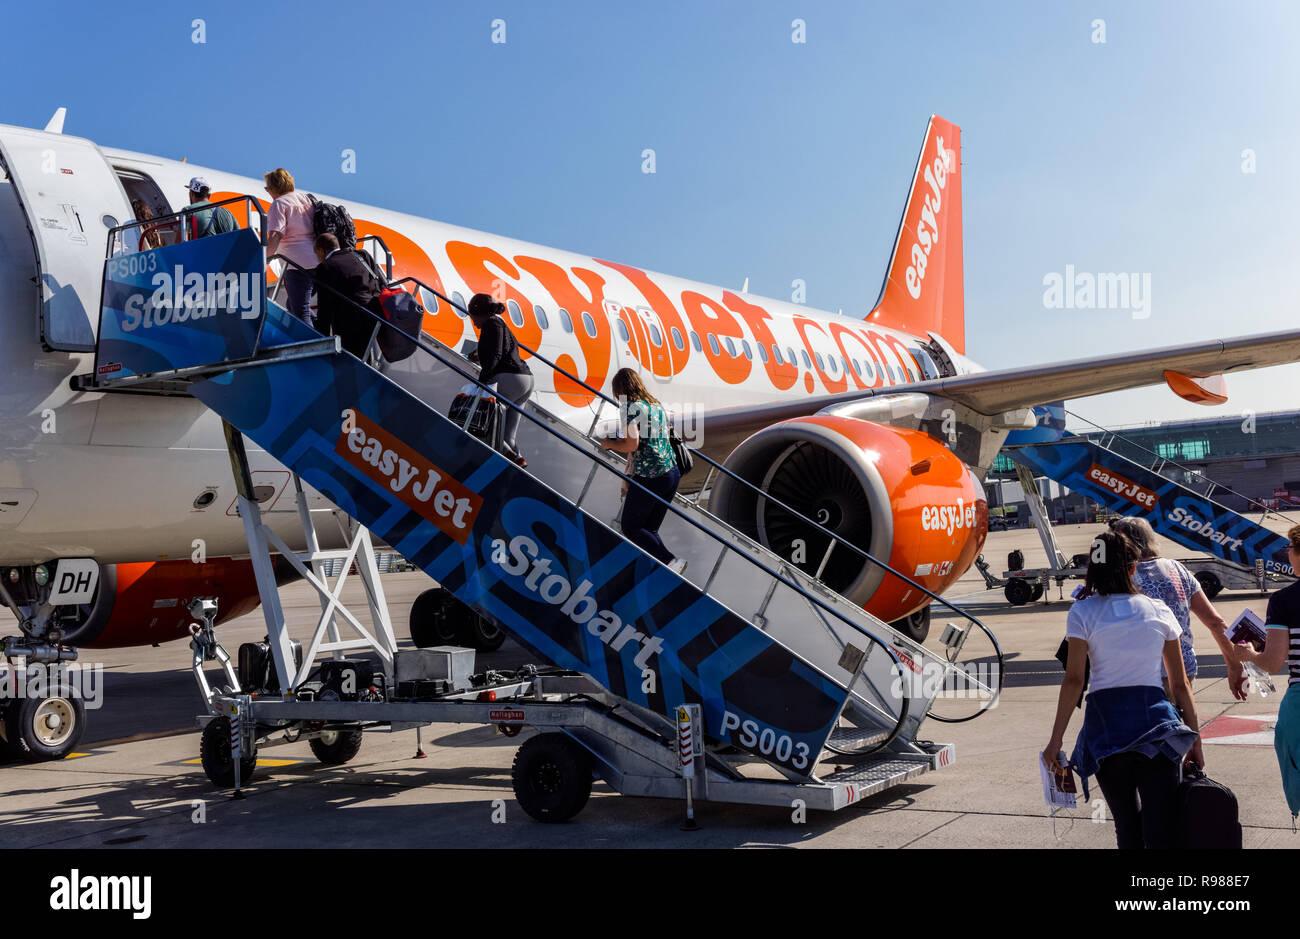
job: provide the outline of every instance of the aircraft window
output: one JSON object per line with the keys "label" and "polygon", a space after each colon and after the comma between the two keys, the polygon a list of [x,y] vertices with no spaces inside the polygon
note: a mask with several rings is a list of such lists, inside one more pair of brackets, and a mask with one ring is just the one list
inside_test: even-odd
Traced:
{"label": "aircraft window", "polygon": [[852,366],[854,374],[861,378],[862,374],[860,361],[856,359],[852,359]]}
{"label": "aircraft window", "polygon": [[620,318],[616,320],[616,327],[619,335],[623,342],[630,343],[631,339],[626,323]]}
{"label": "aircraft window", "polygon": [[569,314],[563,307],[558,310],[562,327],[566,333],[573,333],[574,331],[573,323]]}
{"label": "aircraft window", "polygon": [[675,327],[671,327],[671,333],[674,344],[678,350],[685,351],[685,341],[679,329]]}
{"label": "aircraft window", "polygon": [[816,360],[818,369],[825,372],[825,364],[822,355],[819,353],[815,353],[815,360]]}
{"label": "aircraft window", "polygon": [[698,352],[702,352],[702,344],[698,335],[694,330],[689,333],[692,346]]}
{"label": "aircraft window", "polygon": [[548,329],[549,327],[549,320],[543,308],[539,306],[535,306],[534,311],[539,324],[543,330]]}
{"label": "aircraft window", "polygon": [[848,361],[846,357],[841,356],[840,363],[842,367],[845,374],[847,374],[849,370],[849,366]]}
{"label": "aircraft window", "polygon": [[515,300],[511,299],[507,301],[507,307],[511,321],[517,327],[522,327],[524,323],[523,314],[518,304]]}
{"label": "aircraft window", "polygon": [[769,360],[768,354],[764,345],[760,343],[756,343],[756,347],[761,360],[763,363],[767,363]]}
{"label": "aircraft window", "polygon": [[457,312],[457,314],[463,317],[466,315],[465,310],[467,309],[465,300],[463,296],[460,292],[453,292],[451,297]]}
{"label": "aircraft window", "polygon": [[582,315],[582,322],[587,333],[590,337],[595,338],[597,334],[595,323],[589,312],[584,312]]}
{"label": "aircraft window", "polygon": [[801,350],[802,357],[804,364],[805,368],[810,369],[812,368],[812,363],[806,350]]}
{"label": "aircraft window", "polygon": [[652,344],[657,347],[663,346],[663,337],[658,327],[653,323],[647,323]]}
{"label": "aircraft window", "polygon": [[773,361],[778,365],[783,365],[784,361],[779,347],[774,342],[772,346]]}
{"label": "aircraft window", "polygon": [[721,351],[715,334],[710,333],[708,336],[709,345],[715,355],[720,355]]}
{"label": "aircraft window", "polygon": [[436,313],[439,307],[437,294],[421,286],[420,291],[421,298],[426,311],[432,313]]}
{"label": "aircraft window", "polygon": [[724,342],[728,352],[733,357],[738,356],[736,345],[731,337],[724,337]]}
{"label": "aircraft window", "polygon": [[875,381],[875,374],[873,366],[870,360],[863,360],[863,376],[866,381]]}
{"label": "aircraft window", "polygon": [[752,361],[753,355],[751,348],[747,340],[742,340],[741,344],[746,358]]}
{"label": "aircraft window", "polygon": [[786,352],[786,360],[792,364],[798,365],[798,361],[795,353],[792,347],[787,347]]}

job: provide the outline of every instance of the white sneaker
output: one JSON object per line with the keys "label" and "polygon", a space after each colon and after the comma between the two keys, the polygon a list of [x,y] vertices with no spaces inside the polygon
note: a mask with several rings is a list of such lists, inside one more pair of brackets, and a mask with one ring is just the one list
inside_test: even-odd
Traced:
{"label": "white sneaker", "polygon": [[677,558],[668,564],[669,569],[680,575],[683,574],[687,566],[687,560],[683,558]]}

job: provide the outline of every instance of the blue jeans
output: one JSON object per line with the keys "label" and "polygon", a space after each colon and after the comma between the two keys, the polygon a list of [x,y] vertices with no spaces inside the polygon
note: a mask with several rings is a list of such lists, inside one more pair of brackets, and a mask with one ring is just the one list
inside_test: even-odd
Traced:
{"label": "blue jeans", "polygon": [[660,477],[633,477],[635,481],[665,501],[661,502],[630,482],[622,515],[621,526],[624,534],[628,539],[664,564],[671,562],[676,558],[664,545],[658,533],[668,511],[667,504],[676,493],[680,480],[680,471],[675,466]]}
{"label": "blue jeans", "polygon": [[310,298],[312,290],[312,280],[307,272],[290,267],[283,272],[284,291],[287,295],[286,307],[288,312],[309,325],[315,327],[315,316],[310,310]]}

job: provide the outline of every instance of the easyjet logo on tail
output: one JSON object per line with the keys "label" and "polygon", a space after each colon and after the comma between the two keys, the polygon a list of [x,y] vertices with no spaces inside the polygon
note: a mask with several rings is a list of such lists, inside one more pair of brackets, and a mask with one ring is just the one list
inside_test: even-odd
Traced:
{"label": "easyjet logo on tail", "polygon": [[335,452],[370,479],[388,488],[406,505],[462,545],[466,543],[482,501],[481,497],[356,409],[344,410],[341,429]]}
{"label": "easyjet logo on tail", "polygon": [[924,194],[919,218],[916,223],[916,238],[911,247],[910,256],[911,262],[905,273],[905,282],[909,293],[913,299],[919,299],[931,251],[939,240],[939,229],[938,224],[944,200],[941,194],[946,186],[948,173],[953,163],[952,151],[945,147],[944,140],[941,136],[936,138],[938,153],[934,159],[923,167],[923,178],[930,188],[930,192]]}

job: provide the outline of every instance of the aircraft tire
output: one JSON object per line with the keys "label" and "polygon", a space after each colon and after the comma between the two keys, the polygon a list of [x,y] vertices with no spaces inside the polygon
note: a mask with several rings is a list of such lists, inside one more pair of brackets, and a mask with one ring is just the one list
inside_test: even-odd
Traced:
{"label": "aircraft tire", "polygon": [[592,765],[590,755],[578,744],[563,733],[544,733],[529,739],[517,750],[512,768],[512,782],[517,801],[526,813],[539,822],[556,823],[567,821],[579,813],[589,799],[592,782]]}
{"label": "aircraft tire", "polygon": [[912,613],[905,617],[890,624],[892,628],[918,643],[923,642],[929,634],[931,618],[931,610],[929,604],[923,608]]}
{"label": "aircraft tire", "polygon": [[420,648],[425,648],[443,645],[454,645],[458,641],[453,620],[450,615],[450,602],[456,598],[444,588],[436,587],[422,592],[415,600],[410,610],[409,623],[410,636],[414,644]]}
{"label": "aircraft tire", "polygon": [[361,731],[339,730],[337,731],[326,731],[322,736],[309,740],[309,746],[316,757],[323,765],[336,766],[345,764],[356,756],[361,748],[363,735]]}
{"label": "aircraft tire", "polygon": [[4,734],[10,753],[23,760],[32,763],[63,759],[74,750],[84,733],[86,722],[85,708],[79,697],[61,688],[59,693],[40,697],[24,698],[10,705],[4,713]]}

